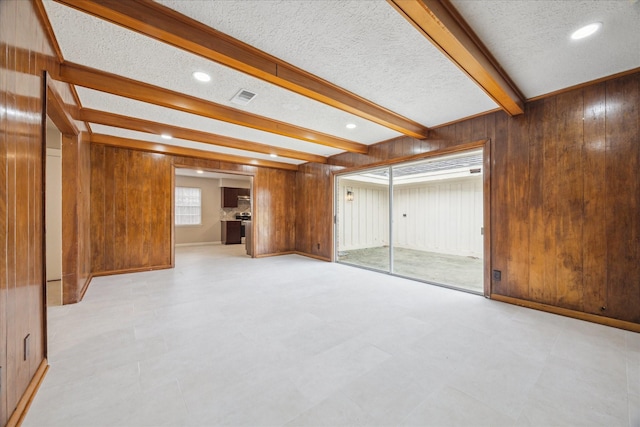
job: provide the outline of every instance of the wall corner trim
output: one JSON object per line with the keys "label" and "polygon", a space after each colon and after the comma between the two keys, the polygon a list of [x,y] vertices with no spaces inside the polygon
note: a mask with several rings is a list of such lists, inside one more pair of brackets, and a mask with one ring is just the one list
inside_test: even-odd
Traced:
{"label": "wall corner trim", "polygon": [[6,427],[15,427],[21,425],[36,394],[49,368],[47,359],[45,357],[40,364],[23,395],[20,399],[15,410],[7,422]]}

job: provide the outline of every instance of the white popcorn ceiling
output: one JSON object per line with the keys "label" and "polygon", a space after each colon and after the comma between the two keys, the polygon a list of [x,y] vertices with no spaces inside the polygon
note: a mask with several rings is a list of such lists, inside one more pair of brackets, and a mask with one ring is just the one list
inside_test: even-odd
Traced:
{"label": "white popcorn ceiling", "polygon": [[273,158],[269,154],[265,154],[213,145],[175,138],[168,140],[163,139],[158,136],[143,132],[133,131],[121,128],[93,124],[92,129],[95,134],[102,134],[124,138],[144,141],[161,144],[194,149],[217,153],[227,154],[265,160],[298,165],[304,163],[304,161],[282,157]]}
{"label": "white popcorn ceiling", "polygon": [[[552,0],[548,1],[452,0],[453,4],[477,34],[526,97],[530,98],[639,67],[640,63],[640,1],[634,0]],[[602,22],[603,26],[594,36],[580,40],[573,40],[569,37],[575,30],[594,22]]]}
{"label": "white popcorn ceiling", "polygon": [[[430,127],[495,109],[496,104],[384,0],[160,0],[162,4],[424,125]],[[532,97],[640,66],[640,0],[585,1],[581,0],[539,1],[451,0],[527,98]],[[395,131],[196,56],[49,0],[43,1],[65,59],[263,116],[366,144],[382,141],[401,135]],[[78,87],[82,106],[325,156],[338,154],[341,150],[277,135]],[[577,42],[569,40],[570,33],[582,25],[594,21],[603,21],[603,30],[594,37]],[[249,105],[243,108],[229,102],[240,88],[259,94]],[[213,77],[207,85],[191,79],[192,71],[205,71]],[[163,141],[156,136],[134,133],[142,139],[179,145],[187,141]],[[120,136],[123,131],[94,125],[94,129]],[[357,129],[346,129],[346,123],[357,123]]]}
{"label": "white popcorn ceiling", "polygon": [[207,25],[255,47],[426,126],[433,126],[493,109],[498,107],[491,99],[384,0],[294,0],[246,0],[238,1],[216,0],[162,0],[158,2]]}
{"label": "white popcorn ceiling", "polygon": [[105,93],[77,86],[77,91],[83,107],[156,122],[169,125],[183,127],[219,135],[227,136],[249,141],[325,156],[333,155],[341,152],[341,150],[330,147],[304,141],[254,129],[207,118],[197,115]]}
{"label": "white popcorn ceiling", "polygon": [[[53,28],[62,30],[56,33],[65,60],[77,63],[214,102],[244,111],[301,126],[365,144],[369,144],[399,136],[398,132],[308,98],[203,58],[57,3],[45,2]],[[258,94],[245,108],[229,101],[242,88]],[[209,83],[197,82],[192,76],[193,71],[204,71],[213,78]],[[357,127],[354,131],[346,128],[346,123],[355,123]],[[298,109],[286,108],[294,104]],[[75,25],[64,25],[71,22]]]}

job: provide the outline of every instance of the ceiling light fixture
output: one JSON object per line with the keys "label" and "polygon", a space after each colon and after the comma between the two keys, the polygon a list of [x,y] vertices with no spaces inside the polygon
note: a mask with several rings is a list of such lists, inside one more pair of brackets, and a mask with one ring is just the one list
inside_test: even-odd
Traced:
{"label": "ceiling light fixture", "polygon": [[209,82],[211,79],[211,77],[207,74],[203,72],[197,71],[192,74],[195,79],[201,82]]}
{"label": "ceiling light fixture", "polygon": [[357,127],[356,124],[350,123],[346,125],[346,128],[351,129],[353,129]]}
{"label": "ceiling light fixture", "polygon": [[168,134],[162,134],[160,135],[162,139],[168,140],[172,139],[172,136]]}
{"label": "ceiling light fixture", "polygon": [[577,40],[582,39],[594,34],[596,32],[602,27],[602,22],[596,22],[587,25],[579,29],[572,33],[571,37],[573,40]]}
{"label": "ceiling light fixture", "polygon": [[201,174],[205,173],[201,170],[197,170],[196,173]]}
{"label": "ceiling light fixture", "polygon": [[273,153],[269,155],[271,156],[269,157],[276,158],[279,156],[277,154]]}

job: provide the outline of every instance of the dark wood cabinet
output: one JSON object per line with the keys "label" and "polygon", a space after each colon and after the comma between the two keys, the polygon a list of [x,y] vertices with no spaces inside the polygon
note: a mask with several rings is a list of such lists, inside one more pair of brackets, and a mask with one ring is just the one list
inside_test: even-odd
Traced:
{"label": "dark wood cabinet", "polygon": [[221,221],[221,238],[222,244],[228,245],[231,244],[241,244],[241,221]]}
{"label": "dark wood cabinet", "polygon": [[238,188],[223,187],[221,192],[222,198],[222,208],[233,208],[238,207],[238,202],[239,190],[242,190]]}
{"label": "dark wood cabinet", "polygon": [[222,187],[221,196],[221,204],[223,208],[238,208],[238,197],[250,197],[250,189],[244,188]]}

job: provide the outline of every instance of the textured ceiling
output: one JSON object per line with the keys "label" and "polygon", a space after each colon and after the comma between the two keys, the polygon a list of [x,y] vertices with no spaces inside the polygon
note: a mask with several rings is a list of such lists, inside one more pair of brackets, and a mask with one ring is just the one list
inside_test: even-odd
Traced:
{"label": "textured ceiling", "polygon": [[[527,98],[531,98],[635,68],[640,67],[640,1],[634,0],[561,0],[534,1],[474,0],[451,0],[454,5]],[[601,30],[593,36],[582,40],[573,40],[569,37],[575,30],[594,22],[603,22]]]}
{"label": "textured ceiling", "polygon": [[[497,105],[484,91],[435,47],[385,0],[159,0],[161,4],[427,127],[431,127],[496,109]],[[135,32],[50,0],[42,0],[65,60],[203,99],[246,112],[367,145],[402,136],[396,131]],[[595,79],[640,67],[640,0],[585,1],[581,0],[543,1],[450,0],[525,96],[531,98]],[[323,156],[336,155],[343,150],[162,107],[76,86],[83,107]],[[268,155],[176,139],[166,141],[155,135],[92,124],[93,132],[273,161]],[[568,37],[576,28],[594,21],[603,22],[603,29],[592,38],[572,42]],[[248,106],[233,105],[230,100],[242,88],[259,94]],[[197,82],[191,78],[192,71],[205,71],[213,77],[210,83]],[[299,165],[302,161],[279,157],[276,161]],[[357,124],[356,129],[346,129],[347,122]]]}
{"label": "textured ceiling", "polygon": [[496,104],[420,34],[384,0],[373,1],[277,0],[247,0],[239,1],[215,0],[163,1],[158,2],[231,36],[277,57],[389,109],[427,126],[433,126],[496,108]]}

